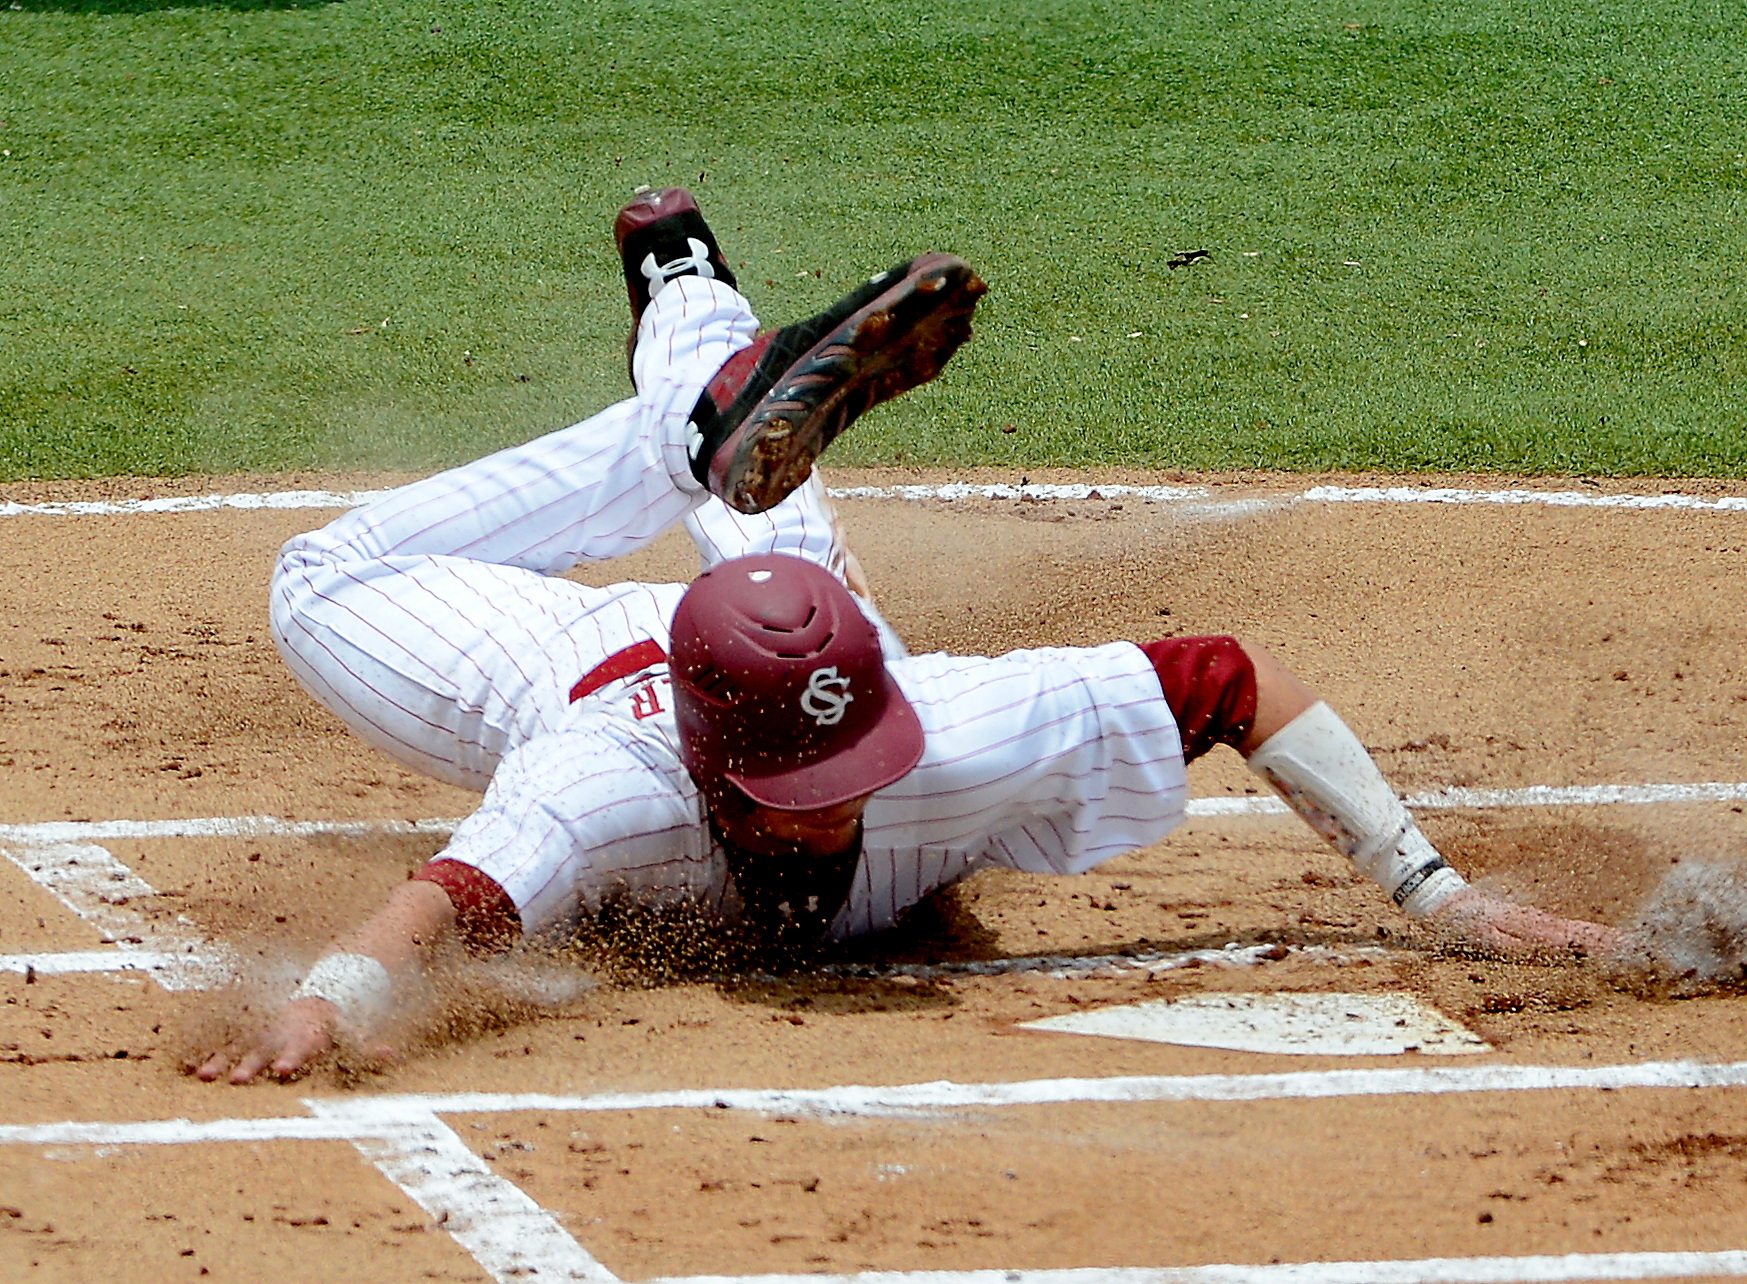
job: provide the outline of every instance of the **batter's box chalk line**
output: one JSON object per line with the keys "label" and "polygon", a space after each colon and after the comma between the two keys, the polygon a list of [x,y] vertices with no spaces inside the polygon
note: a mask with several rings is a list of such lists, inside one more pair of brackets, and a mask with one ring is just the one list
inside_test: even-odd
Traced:
{"label": "batter's box chalk line", "polygon": [[[1747,512],[1747,496],[1706,497],[1674,493],[1650,495],[1516,489],[1469,489],[1442,487],[1315,487],[1271,497],[1217,499],[1210,488],[1077,483],[949,484],[831,488],[833,499],[923,501],[981,499],[1044,502],[1119,500],[1182,506],[1200,515],[1241,515],[1262,509],[1285,507],[1300,503],[1340,504],[1443,505],[1477,504],[1648,511]],[[386,490],[346,491],[302,490],[281,492],[147,498],[113,501],[58,501],[31,504],[0,502],[0,517],[73,517],[303,509],[343,509],[359,507],[393,492]]]}
{"label": "batter's box chalk line", "polygon": [[1559,1281],[1668,1279],[1700,1276],[1733,1277],[1747,1274],[1747,1252],[1580,1254],[1562,1256],[1424,1259],[1416,1261],[1321,1262],[1157,1268],[1082,1268],[1078,1269],[884,1272],[849,1275],[791,1275],[667,1277],[646,1284],[900,1284],[1115,1284],[1533,1284]]}
{"label": "batter's box chalk line", "polygon": [[[1747,1087],[1747,1064],[1666,1062],[1608,1066],[1483,1066],[1433,1069],[1320,1071],[1259,1075],[1155,1076],[965,1084],[947,1081],[890,1086],[845,1086],[806,1090],[718,1089],[582,1096],[465,1093],[306,1099],[302,1117],[0,1125],[0,1144],[66,1148],[280,1141],[348,1141],[444,1228],[495,1280],[564,1279],[610,1284],[617,1278],[566,1230],[560,1219],[496,1173],[438,1115],[443,1114],[673,1110],[873,1118],[1076,1102],[1127,1103],[1210,1101],[1316,1100],[1338,1097],[1550,1090],[1695,1089]],[[663,1284],[842,1281],[858,1284],[1058,1284],[1270,1281],[1279,1284],[1418,1281],[1521,1282],[1747,1276],[1747,1250],[1666,1252],[1147,1268],[886,1272],[845,1275],[670,1276]]]}
{"label": "batter's box chalk line", "polygon": [[[154,920],[139,911],[135,903],[158,893],[101,845],[106,842],[175,839],[239,839],[329,836],[359,838],[387,834],[447,835],[460,822],[452,818],[413,820],[292,821],[269,815],[162,820],[66,821],[0,825],[0,853],[100,933],[113,950],[0,955],[0,972],[51,974],[145,971],[169,989],[209,989],[236,976],[236,958],[225,946],[208,942],[188,919]],[[1036,972],[1061,978],[1142,968],[1156,973],[1196,965],[1250,966],[1277,956],[1281,948],[1301,957],[1338,964],[1376,952],[1374,948],[1287,947],[1265,944],[1243,946],[1233,943],[1220,950],[1085,957],[1052,955],[920,965],[830,965],[825,971],[858,976],[904,975],[920,978]],[[1696,804],[1747,800],[1747,783],[1538,786],[1509,790],[1451,789],[1409,796],[1405,802],[1415,810],[1486,809],[1549,806]],[[1246,795],[1191,800],[1186,807],[1191,818],[1273,817],[1288,814],[1277,798]]]}
{"label": "batter's box chalk line", "polygon": [[[453,819],[323,822],[257,816],[164,821],[54,822],[0,827],[0,852],[82,920],[98,928],[115,950],[0,955],[0,972],[47,975],[144,971],[170,990],[194,990],[220,987],[239,973],[234,953],[202,938],[193,924],[179,916],[171,923],[156,922],[138,911],[136,902],[156,895],[156,890],[96,842],[150,839],[344,836],[358,838],[387,833],[446,834],[459,823]],[[921,979],[1035,972],[1058,978],[1135,970],[1159,972],[1204,965],[1246,968],[1279,957],[1283,950],[1303,958],[1340,964],[1378,951],[1373,946],[1338,950],[1316,947],[1232,944],[1223,949],[1099,956],[1045,955],[934,964],[827,965],[822,972],[862,977],[905,976]]]}

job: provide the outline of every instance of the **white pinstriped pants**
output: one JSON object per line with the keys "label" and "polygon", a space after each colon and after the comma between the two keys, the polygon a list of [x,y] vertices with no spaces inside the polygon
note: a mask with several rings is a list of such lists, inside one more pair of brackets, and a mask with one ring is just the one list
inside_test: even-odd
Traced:
{"label": "white pinstriped pants", "polygon": [[[637,395],[577,424],[414,484],[284,544],[271,588],[271,624],[281,654],[301,685],[364,739],[410,767],[452,783],[483,790],[506,752],[557,726],[567,709],[570,686],[607,656],[645,639],[667,644],[669,619],[685,586],[628,583],[598,590],[553,577],[582,560],[602,560],[639,549],[679,519],[685,521],[707,566],[734,556],[775,551],[806,557],[843,576],[845,546],[821,484],[815,479],[765,515],[743,517],[699,490],[686,460],[687,417],[704,385],[728,357],[751,341],[757,325],[745,298],[719,282],[683,276],[669,283],[644,312],[634,364]],[[889,646],[902,646],[877,617]]]}

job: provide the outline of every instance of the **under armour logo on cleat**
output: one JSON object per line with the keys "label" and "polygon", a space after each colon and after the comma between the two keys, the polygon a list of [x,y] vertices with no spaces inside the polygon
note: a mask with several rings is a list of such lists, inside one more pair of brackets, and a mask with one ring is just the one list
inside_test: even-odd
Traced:
{"label": "under armour logo on cleat", "polygon": [[690,430],[687,446],[688,458],[693,461],[697,460],[704,444],[704,436],[701,430],[693,423]]}
{"label": "under armour logo on cleat", "polygon": [[689,257],[678,258],[659,265],[653,252],[645,255],[639,269],[648,282],[649,296],[653,301],[670,279],[687,274],[694,274],[707,279],[715,279],[716,273],[709,261],[709,251],[707,246],[696,238],[688,237],[687,242],[690,253]]}

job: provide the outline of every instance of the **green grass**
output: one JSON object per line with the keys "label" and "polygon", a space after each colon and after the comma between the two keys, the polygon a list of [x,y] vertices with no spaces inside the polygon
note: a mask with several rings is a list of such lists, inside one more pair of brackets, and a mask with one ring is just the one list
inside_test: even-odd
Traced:
{"label": "green grass", "polygon": [[[928,246],[964,253],[992,283],[975,339],[938,383],[870,416],[837,452],[850,461],[1740,476],[1747,471],[1747,128],[1747,52],[1739,4],[1423,2],[944,0],[704,0],[200,5],[21,0],[0,21],[0,256],[11,266],[0,304],[0,478],[446,464],[573,420],[624,394],[625,300],[609,235],[612,214],[637,182],[692,184],[766,322],[782,322],[826,303],[871,269]],[[1173,271],[1165,260],[1193,248],[1212,257]]]}

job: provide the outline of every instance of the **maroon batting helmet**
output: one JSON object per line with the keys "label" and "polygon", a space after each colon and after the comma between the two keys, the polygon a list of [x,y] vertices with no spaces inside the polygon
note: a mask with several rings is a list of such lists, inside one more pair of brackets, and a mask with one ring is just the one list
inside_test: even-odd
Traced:
{"label": "maroon batting helmet", "polygon": [[757,803],[782,810],[801,811],[831,807],[889,785],[907,774],[921,757],[925,739],[915,711],[886,671],[877,632],[841,581],[820,566],[789,555],[768,553],[724,562],[695,580],[679,603],[672,624],[670,664],[682,761],[707,794],[724,779]]}

